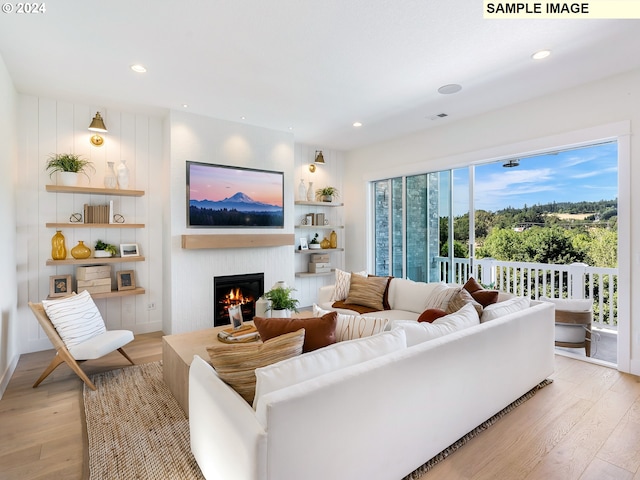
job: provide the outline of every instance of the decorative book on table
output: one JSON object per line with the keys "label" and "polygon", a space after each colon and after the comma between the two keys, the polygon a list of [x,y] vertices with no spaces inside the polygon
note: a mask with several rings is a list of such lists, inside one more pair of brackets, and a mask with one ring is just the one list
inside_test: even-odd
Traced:
{"label": "decorative book on table", "polygon": [[240,328],[234,329],[232,326],[224,329],[218,333],[218,338],[221,342],[228,343],[241,343],[255,341],[259,340],[260,336],[255,326],[253,325],[243,324]]}

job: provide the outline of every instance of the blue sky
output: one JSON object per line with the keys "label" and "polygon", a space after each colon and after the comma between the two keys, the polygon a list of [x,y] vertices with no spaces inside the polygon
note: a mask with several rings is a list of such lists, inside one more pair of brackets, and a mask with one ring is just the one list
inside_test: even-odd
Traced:
{"label": "blue sky", "polygon": [[[475,208],[491,211],[499,210],[510,206],[515,208],[554,202],[568,202],[610,200],[617,198],[617,144],[614,142],[551,154],[521,159],[519,167],[509,168],[502,167],[504,161],[475,166]],[[458,216],[468,211],[468,169],[454,170],[454,215]]]}

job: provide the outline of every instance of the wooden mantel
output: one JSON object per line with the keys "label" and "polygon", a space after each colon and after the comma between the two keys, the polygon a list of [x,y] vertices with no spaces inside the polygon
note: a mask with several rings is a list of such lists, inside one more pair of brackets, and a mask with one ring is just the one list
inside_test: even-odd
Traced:
{"label": "wooden mantel", "polygon": [[205,234],[203,235],[182,235],[182,249],[214,249],[237,248],[250,248],[273,247],[291,245],[295,244],[295,234],[232,234],[210,235]]}

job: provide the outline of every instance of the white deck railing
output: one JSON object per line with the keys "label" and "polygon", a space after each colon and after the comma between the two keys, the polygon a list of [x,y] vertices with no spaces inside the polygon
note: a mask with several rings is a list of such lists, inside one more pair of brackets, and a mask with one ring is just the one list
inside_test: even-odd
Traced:
{"label": "white deck railing", "polygon": [[[483,284],[499,290],[530,298],[536,300],[541,296],[556,298],[593,299],[594,326],[617,330],[617,280],[618,270],[614,268],[606,268],[592,267],[582,263],[563,265],[545,264],[525,262],[509,262],[487,258],[475,260],[473,276]],[[468,258],[455,258],[453,264],[453,275],[449,276],[449,259],[445,257],[435,257],[440,275],[440,280],[445,282],[464,283],[473,273]]]}

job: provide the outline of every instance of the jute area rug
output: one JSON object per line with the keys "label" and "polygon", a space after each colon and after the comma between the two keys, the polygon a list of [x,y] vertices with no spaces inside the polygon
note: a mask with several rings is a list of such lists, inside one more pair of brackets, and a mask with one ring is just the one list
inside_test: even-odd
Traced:
{"label": "jute area rug", "polygon": [[[90,480],[115,479],[163,480],[167,479],[200,480],[204,478],[190,450],[188,420],[163,381],[161,362],[155,362],[102,373],[92,376],[97,391],[92,391],[85,386],[83,393],[88,441],[88,464],[89,474],[84,476]],[[407,476],[402,480],[415,480],[480,433],[494,424],[502,417],[533,396],[539,390],[553,381],[546,380],[541,383]]]}

